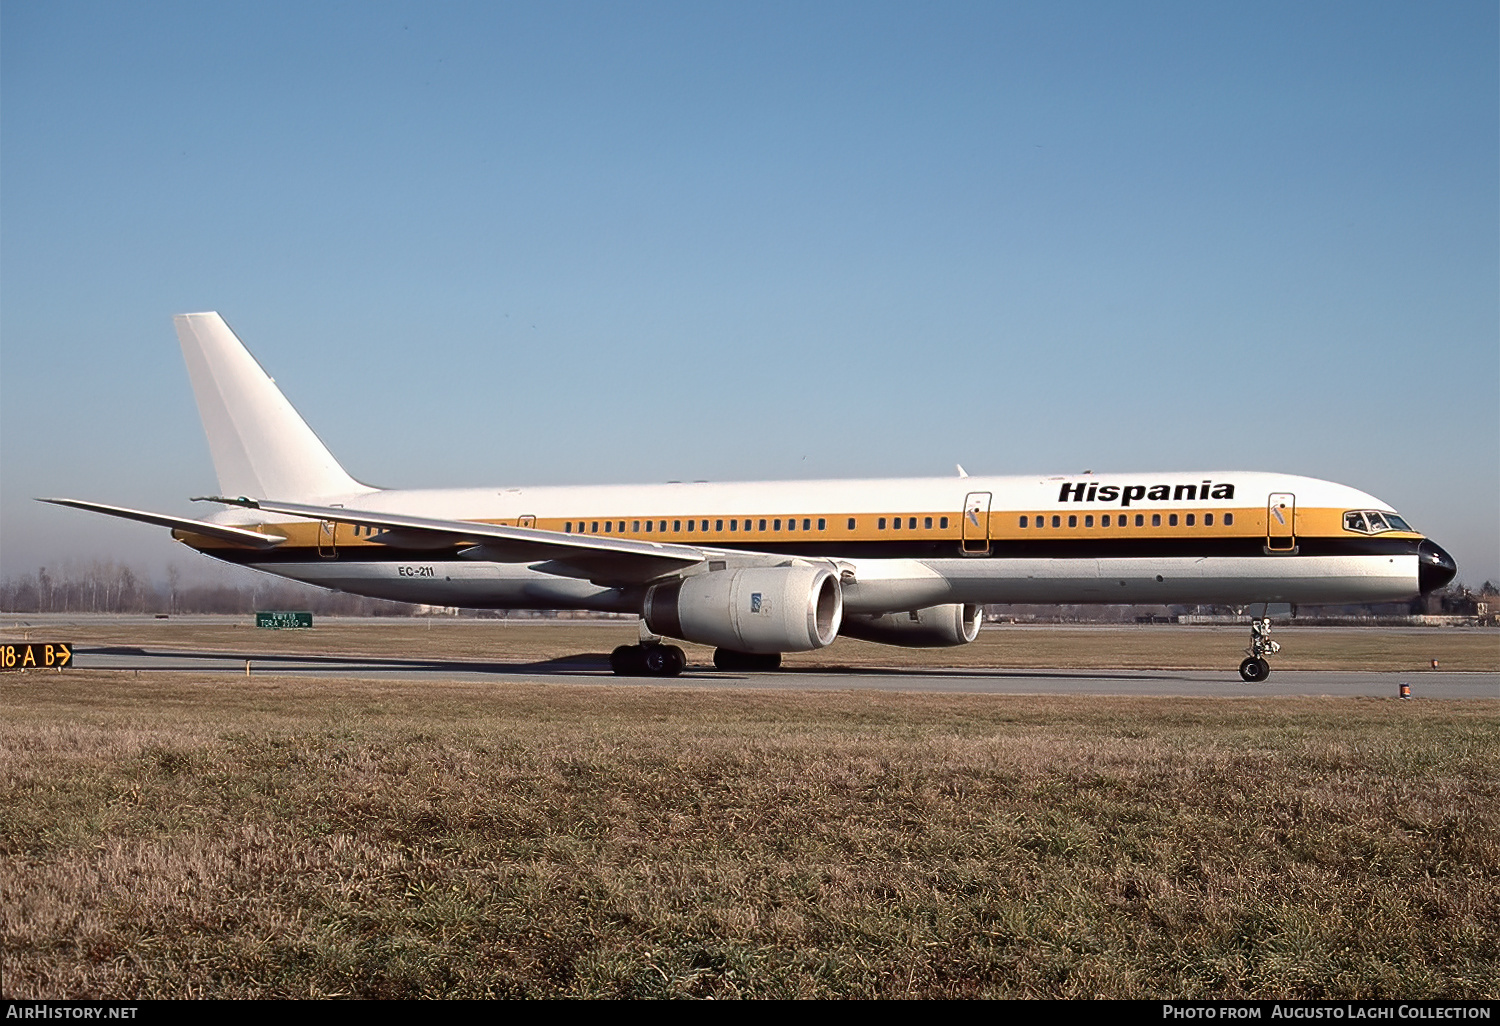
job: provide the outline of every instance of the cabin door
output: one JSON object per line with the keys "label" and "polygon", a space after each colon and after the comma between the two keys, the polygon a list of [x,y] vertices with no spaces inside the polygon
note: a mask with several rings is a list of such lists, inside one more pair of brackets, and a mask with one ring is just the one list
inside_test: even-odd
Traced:
{"label": "cabin door", "polygon": [[1273,493],[1268,497],[1267,516],[1267,532],[1266,547],[1268,551],[1283,552],[1294,552],[1297,546],[1295,524],[1295,496],[1291,493]]}
{"label": "cabin door", "polygon": [[990,492],[972,492],[967,495],[961,520],[962,526],[962,552],[966,555],[987,555],[991,551],[989,514],[992,495]]}
{"label": "cabin door", "polygon": [[[317,544],[319,557],[326,559],[337,559],[336,537],[339,522],[324,520],[319,522],[317,533]],[[342,508],[343,504],[335,504],[335,508]]]}
{"label": "cabin door", "polygon": [[317,537],[318,541],[318,553],[321,558],[328,559],[337,558],[336,537],[339,522],[323,520],[319,522]]}

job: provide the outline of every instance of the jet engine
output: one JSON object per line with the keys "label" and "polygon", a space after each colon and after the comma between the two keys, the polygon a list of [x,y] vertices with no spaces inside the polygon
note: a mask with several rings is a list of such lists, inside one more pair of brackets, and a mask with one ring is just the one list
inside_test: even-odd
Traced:
{"label": "jet engine", "polygon": [[839,633],[842,616],[842,593],[837,575],[826,567],[786,566],[713,571],[653,586],[646,595],[642,614],[649,629],[657,634],[746,653],[773,653],[814,650],[830,645]]}
{"label": "jet engine", "polygon": [[954,647],[972,642],[977,635],[982,619],[982,605],[951,603],[902,612],[865,616],[852,614],[844,618],[841,633],[845,636],[896,646],[920,648]]}

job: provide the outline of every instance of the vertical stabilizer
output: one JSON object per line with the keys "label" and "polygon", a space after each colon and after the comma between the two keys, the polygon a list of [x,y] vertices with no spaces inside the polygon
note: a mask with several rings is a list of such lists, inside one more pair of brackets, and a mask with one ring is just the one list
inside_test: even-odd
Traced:
{"label": "vertical stabilizer", "polygon": [[211,312],[177,315],[174,319],[222,494],[296,501],[370,491],[350,477],[300,416],[219,315]]}

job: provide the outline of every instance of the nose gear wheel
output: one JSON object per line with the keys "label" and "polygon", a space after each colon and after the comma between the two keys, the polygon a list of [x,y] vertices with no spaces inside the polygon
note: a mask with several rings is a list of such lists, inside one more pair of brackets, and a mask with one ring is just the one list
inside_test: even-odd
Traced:
{"label": "nose gear wheel", "polygon": [[1248,683],[1260,683],[1269,677],[1270,667],[1267,657],[1280,651],[1281,646],[1271,639],[1271,619],[1267,616],[1251,620],[1251,645],[1245,650],[1248,657],[1240,663],[1239,671],[1241,678]]}

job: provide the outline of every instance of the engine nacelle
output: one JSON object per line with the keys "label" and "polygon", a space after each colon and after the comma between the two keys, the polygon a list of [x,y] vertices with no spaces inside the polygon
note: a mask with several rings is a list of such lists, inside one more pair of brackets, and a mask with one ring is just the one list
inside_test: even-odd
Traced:
{"label": "engine nacelle", "polygon": [[982,605],[952,603],[928,607],[909,612],[888,613],[870,616],[852,615],[844,618],[841,632],[844,636],[891,645],[918,648],[952,647],[973,642],[982,622]]}
{"label": "engine nacelle", "polygon": [[748,653],[771,653],[815,650],[830,645],[839,633],[842,617],[842,593],[837,575],[826,567],[794,566],[714,571],[654,586],[647,592],[642,614],[649,629],[656,634]]}

